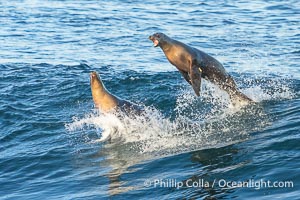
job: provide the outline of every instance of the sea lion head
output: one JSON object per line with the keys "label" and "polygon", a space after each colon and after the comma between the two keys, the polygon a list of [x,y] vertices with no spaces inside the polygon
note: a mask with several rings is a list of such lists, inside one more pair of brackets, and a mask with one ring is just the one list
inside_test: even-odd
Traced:
{"label": "sea lion head", "polygon": [[92,90],[95,89],[93,90],[98,89],[102,89],[103,87],[103,85],[101,79],[100,79],[98,74],[96,73],[98,72],[91,72],[90,75],[90,83]]}
{"label": "sea lion head", "polygon": [[154,34],[150,36],[149,35],[149,39],[153,42],[154,46],[154,47],[158,47],[158,46],[162,47],[162,45],[168,41],[168,37],[163,33],[156,33]]}
{"label": "sea lion head", "polygon": [[92,97],[93,96],[95,103],[97,98],[98,99],[100,98],[107,93],[107,92],[104,85],[103,84],[98,74],[96,73],[98,72],[91,72],[90,75],[90,84],[92,93]]}

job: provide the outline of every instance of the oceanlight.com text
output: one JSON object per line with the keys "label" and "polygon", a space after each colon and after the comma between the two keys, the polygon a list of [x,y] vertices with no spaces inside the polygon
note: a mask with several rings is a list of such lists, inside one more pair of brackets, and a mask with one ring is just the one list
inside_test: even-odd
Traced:
{"label": "oceanlight.com text", "polygon": [[207,188],[212,188],[216,187],[223,188],[251,188],[255,189],[268,188],[292,188],[294,187],[294,183],[290,180],[280,181],[275,180],[275,181],[260,179],[256,180],[254,179],[250,179],[246,181],[228,180],[222,179],[218,179],[220,180],[214,179],[213,181],[209,181],[202,179],[194,180],[196,179],[189,179],[182,181],[175,179],[146,179],[144,182],[144,187],[165,188],[175,188],[179,189],[183,187],[190,188],[200,188],[198,187]]}

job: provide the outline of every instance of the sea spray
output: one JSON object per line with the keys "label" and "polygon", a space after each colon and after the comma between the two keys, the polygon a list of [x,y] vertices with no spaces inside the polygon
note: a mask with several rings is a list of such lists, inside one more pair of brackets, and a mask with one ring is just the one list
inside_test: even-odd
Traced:
{"label": "sea spray", "polygon": [[[246,94],[258,103],[242,107],[238,107],[231,105],[228,95],[217,87],[206,81],[204,81],[200,99],[197,97],[187,88],[180,91],[176,99],[176,105],[173,111],[175,117],[165,116],[158,110],[152,107],[145,106],[145,111],[142,115],[136,116],[127,115],[127,113],[118,113],[117,115],[112,113],[100,113],[94,110],[82,118],[74,118],[72,123],[66,124],[67,130],[72,131],[80,130],[93,131],[100,137],[96,139],[92,137],[90,142],[102,142],[110,139],[110,143],[116,143],[120,146],[124,145],[138,153],[171,154],[227,145],[242,141],[250,137],[251,132],[261,130],[271,123],[260,103],[261,101],[274,100],[285,98],[292,98],[294,94],[287,82],[275,79],[270,81],[253,82],[246,87],[240,89]],[[282,88],[280,91],[275,88]]]}

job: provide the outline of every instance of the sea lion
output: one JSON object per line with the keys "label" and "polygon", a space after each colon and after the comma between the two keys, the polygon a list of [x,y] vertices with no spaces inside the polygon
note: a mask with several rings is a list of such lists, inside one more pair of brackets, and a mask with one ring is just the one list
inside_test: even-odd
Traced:
{"label": "sea lion", "polygon": [[135,114],[139,114],[142,110],[139,106],[132,103],[128,101],[121,99],[107,91],[97,72],[91,72],[90,75],[90,82],[92,95],[95,106],[97,108],[102,112],[104,113],[116,111],[121,111],[126,113]]}
{"label": "sea lion", "polygon": [[148,37],[153,41],[155,47],[160,47],[171,64],[175,66],[179,71],[187,82],[192,86],[194,91],[197,96],[200,96],[201,78],[204,78],[219,86],[222,89],[226,91],[229,95],[231,100],[235,100],[246,102],[252,102],[252,100],[244,94],[239,91],[236,84],[233,79],[225,70],[222,64],[217,60],[211,56],[195,48],[189,46],[183,43],[173,39],[162,33],[156,33]]}

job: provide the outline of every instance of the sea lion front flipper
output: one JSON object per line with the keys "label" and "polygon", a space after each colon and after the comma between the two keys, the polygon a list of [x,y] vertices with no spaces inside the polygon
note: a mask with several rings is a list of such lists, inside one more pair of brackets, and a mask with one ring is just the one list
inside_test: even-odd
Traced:
{"label": "sea lion front flipper", "polygon": [[191,85],[192,85],[189,75],[187,72],[180,70],[179,71],[187,82]]}
{"label": "sea lion front flipper", "polygon": [[191,83],[196,95],[199,96],[200,96],[201,79],[202,70],[197,65],[193,64],[192,64],[190,68],[190,74],[189,72]]}

